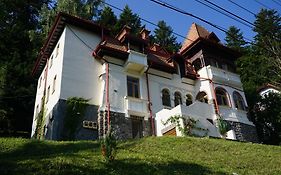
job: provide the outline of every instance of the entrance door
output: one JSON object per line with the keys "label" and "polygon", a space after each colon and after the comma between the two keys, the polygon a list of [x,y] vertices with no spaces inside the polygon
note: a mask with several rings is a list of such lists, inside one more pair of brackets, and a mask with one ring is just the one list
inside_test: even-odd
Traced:
{"label": "entrance door", "polygon": [[143,137],[143,119],[141,117],[135,116],[131,116],[132,126],[132,137],[135,138],[139,138]]}

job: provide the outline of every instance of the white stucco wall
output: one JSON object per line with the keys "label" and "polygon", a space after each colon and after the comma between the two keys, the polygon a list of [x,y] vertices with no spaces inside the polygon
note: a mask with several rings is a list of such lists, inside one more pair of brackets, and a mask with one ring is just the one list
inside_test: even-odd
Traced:
{"label": "white stucco wall", "polygon": [[[183,82],[184,80],[179,76],[181,75],[173,74],[169,74],[170,78],[163,72],[151,69],[150,71],[149,69],[149,77],[148,75],[149,82],[149,86],[152,105],[152,110],[153,114],[154,114],[163,109],[164,107],[162,104],[162,92],[160,92],[164,89],[168,89],[170,93],[171,105],[172,108],[175,107],[174,100],[174,93],[176,92],[180,92],[181,94],[183,104],[185,105],[186,97],[187,94],[191,95],[194,102],[195,97],[193,81],[194,80],[190,80],[190,84],[184,83]],[[164,76],[168,77],[166,78],[162,77]]]}
{"label": "white stucco wall", "polygon": [[101,40],[100,36],[94,33],[72,26],[66,26],[66,38],[64,50],[63,66],[62,75],[62,83],[61,90],[60,99],[66,99],[70,97],[82,97],[91,100],[88,102],[95,105],[99,105],[100,101],[100,97],[101,81],[98,80],[102,70],[102,66],[100,62],[95,59],[92,55],[92,53]]}
{"label": "white stucco wall", "polygon": [[[58,101],[60,97],[61,91],[61,85],[63,62],[64,53],[65,39],[66,30],[64,30],[55,47],[52,53],[48,59],[48,67],[47,64],[46,64],[38,80],[37,86],[37,90],[35,103],[33,119],[32,130],[31,136],[34,134],[36,126],[36,118],[37,112],[40,112],[42,105],[42,99],[44,92],[44,88],[46,88],[45,101],[44,100],[45,106],[45,111],[47,115],[46,116],[48,115]],[[47,95],[48,87],[50,87],[49,96],[47,100]],[[47,69],[47,78],[44,78],[46,69]],[[56,77],[55,88],[54,85],[54,79],[55,75]],[[36,111],[37,105],[39,106],[38,111]],[[58,44],[59,45],[59,49],[57,51],[57,49]],[[49,120],[45,120],[46,123]],[[51,60],[52,57],[52,62]]]}

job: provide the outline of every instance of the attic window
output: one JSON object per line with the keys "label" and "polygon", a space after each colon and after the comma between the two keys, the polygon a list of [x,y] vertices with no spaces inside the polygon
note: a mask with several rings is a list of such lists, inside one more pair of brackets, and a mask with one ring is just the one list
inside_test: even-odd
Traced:
{"label": "attic window", "polygon": [[201,62],[199,57],[198,59],[195,60],[192,64],[194,67],[196,71],[197,71],[202,68]]}

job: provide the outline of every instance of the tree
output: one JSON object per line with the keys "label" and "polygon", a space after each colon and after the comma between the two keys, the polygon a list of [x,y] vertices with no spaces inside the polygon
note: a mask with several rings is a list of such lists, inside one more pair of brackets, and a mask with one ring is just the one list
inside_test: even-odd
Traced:
{"label": "tree", "polygon": [[259,97],[259,98],[255,106],[254,115],[253,120],[257,128],[258,133],[259,137],[263,143],[281,145],[281,107],[280,109],[281,103],[281,95],[277,93],[270,93],[264,97]]}
{"label": "tree", "polygon": [[40,16],[39,20],[42,27],[40,31],[39,30],[39,34],[43,35],[43,39],[46,38],[55,19],[55,16],[60,12],[64,12],[69,14],[75,16],[88,20],[93,20],[95,16],[96,17],[97,17],[99,13],[99,9],[98,8],[103,0],[57,0],[57,2],[53,0],[53,1],[43,6],[40,12]]}
{"label": "tree", "polygon": [[281,18],[277,11],[273,10],[262,9],[257,15],[254,24],[255,25],[253,31],[257,33],[257,34],[254,38],[257,46],[255,47],[257,54],[262,54],[266,56],[273,56],[272,53],[264,46],[271,45],[273,41],[275,41],[280,44],[279,45],[280,47],[281,37]]}
{"label": "tree", "polygon": [[234,26],[230,26],[226,34],[226,39],[225,37],[226,45],[227,47],[240,51],[242,51],[243,47],[246,43],[244,39],[243,38],[243,33],[239,30],[241,29],[239,29]]}
{"label": "tree", "polygon": [[177,52],[180,47],[180,45],[181,44],[177,43],[176,38],[173,34],[173,32],[172,28],[165,23],[165,21],[159,21],[157,25],[157,27],[154,31],[155,34],[152,40],[154,42],[158,44],[167,50],[167,51],[172,52]]}
{"label": "tree", "polygon": [[38,17],[39,11],[44,3],[48,1],[32,0],[28,1],[14,0],[16,1],[0,0],[1,11],[0,14],[0,59],[0,80],[1,84],[0,91],[0,131],[9,131],[13,132],[20,131],[30,132],[32,119],[34,101],[35,91],[34,87],[35,83],[30,74],[35,55],[33,51],[34,49],[34,45],[30,39],[29,30],[35,30],[38,26]]}
{"label": "tree", "polygon": [[115,26],[117,22],[117,18],[114,13],[110,7],[106,6],[103,10],[98,18],[97,22],[101,25],[111,30],[113,31],[111,32],[115,32],[112,30],[114,30],[114,26]]}
{"label": "tree", "polygon": [[127,4],[123,10],[123,11],[120,15],[116,25],[115,31],[118,32],[122,29],[124,25],[129,25],[127,26],[131,27],[131,32],[134,34],[138,34],[141,30],[141,23],[140,19],[138,15],[133,13],[131,9],[130,9],[128,5]]}

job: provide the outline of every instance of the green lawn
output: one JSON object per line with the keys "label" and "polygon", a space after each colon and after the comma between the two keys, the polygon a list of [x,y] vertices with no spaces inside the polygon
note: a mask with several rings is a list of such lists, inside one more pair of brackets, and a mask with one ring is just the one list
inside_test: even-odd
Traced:
{"label": "green lawn", "polygon": [[127,141],[118,143],[118,153],[114,162],[106,164],[100,153],[100,147],[98,142],[86,141],[65,142],[45,141],[41,141],[11,138],[0,138],[0,175],[9,174],[41,174],[67,174],[121,174],[138,174],[142,175],[151,174],[165,174],[169,175],[174,174],[242,174],[281,174],[281,147],[256,144],[227,141],[219,139],[197,138],[188,137],[184,138],[176,137],[164,137],[158,138],[154,137],[144,138],[145,139]]}

